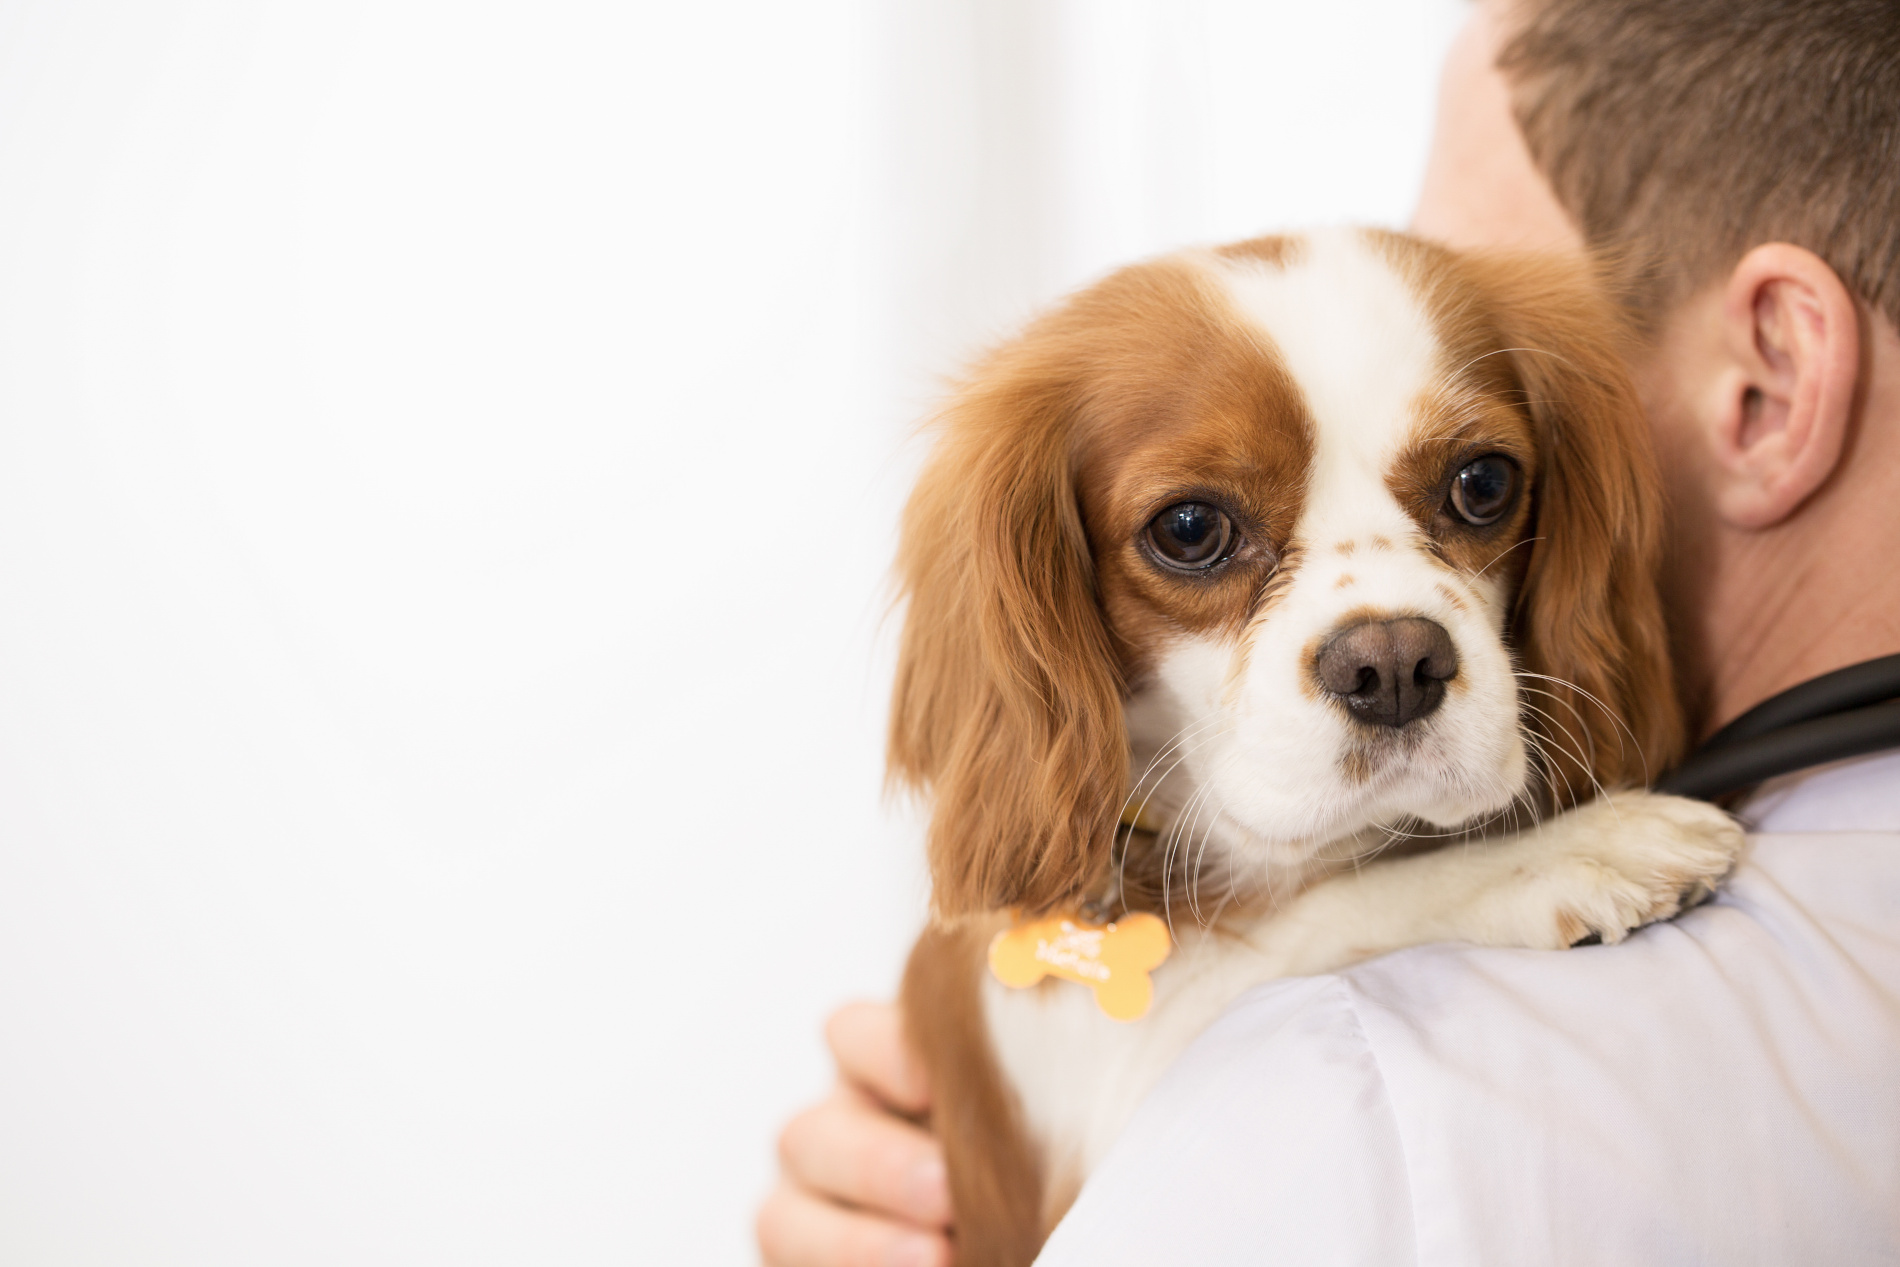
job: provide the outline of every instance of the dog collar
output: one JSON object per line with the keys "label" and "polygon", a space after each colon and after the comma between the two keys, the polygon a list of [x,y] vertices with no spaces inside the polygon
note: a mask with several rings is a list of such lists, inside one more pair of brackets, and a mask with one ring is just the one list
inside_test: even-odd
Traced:
{"label": "dog collar", "polygon": [[[1011,988],[1029,988],[1052,976],[1089,987],[1103,1013],[1116,1020],[1133,1021],[1145,1014],[1153,998],[1152,971],[1167,959],[1173,944],[1167,925],[1152,913],[1134,912],[1115,920],[1096,921],[1078,911],[1025,921],[1020,919],[992,939],[988,954],[989,969],[999,982]],[[1119,819],[1123,828],[1159,834],[1166,825],[1148,811],[1145,803],[1130,802]]]}

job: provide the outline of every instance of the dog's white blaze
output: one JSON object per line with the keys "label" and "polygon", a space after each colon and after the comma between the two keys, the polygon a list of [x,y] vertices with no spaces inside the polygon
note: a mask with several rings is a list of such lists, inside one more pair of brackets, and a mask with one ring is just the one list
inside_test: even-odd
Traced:
{"label": "dog's white blaze", "polygon": [[1314,493],[1307,506],[1323,508],[1337,495],[1370,500],[1339,505],[1370,530],[1410,531],[1411,522],[1385,489],[1382,477],[1407,431],[1416,397],[1433,376],[1440,354],[1439,342],[1416,297],[1359,232],[1341,230],[1308,236],[1302,256],[1284,268],[1248,261],[1223,268],[1223,279],[1237,311],[1264,333],[1299,384],[1317,424]]}

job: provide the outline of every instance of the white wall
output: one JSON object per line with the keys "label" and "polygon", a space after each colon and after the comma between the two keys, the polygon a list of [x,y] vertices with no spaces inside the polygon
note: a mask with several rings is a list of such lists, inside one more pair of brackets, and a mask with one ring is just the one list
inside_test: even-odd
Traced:
{"label": "white wall", "polygon": [[1422,159],[1433,68],[1461,1],[854,0],[706,5],[530,0],[8,0],[0,5],[0,1263],[89,1264],[746,1262],[776,1122],[824,1083],[817,1020],[838,998],[889,989],[923,903],[914,816],[879,805],[888,634],[878,635],[893,523],[935,377],[1046,298],[1120,260],[1177,244],[1338,217],[1402,222]]}

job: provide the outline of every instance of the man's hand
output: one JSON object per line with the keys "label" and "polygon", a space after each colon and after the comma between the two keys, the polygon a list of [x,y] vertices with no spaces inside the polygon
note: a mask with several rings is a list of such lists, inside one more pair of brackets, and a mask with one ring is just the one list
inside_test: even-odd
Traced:
{"label": "man's hand", "polygon": [[826,1038],[839,1069],[839,1084],[827,1099],[794,1117],[780,1137],[781,1179],[757,1217],[757,1236],[767,1267],[944,1267],[953,1260],[949,1242],[950,1202],[941,1150],[933,1135],[915,1123],[929,1107],[929,1092],[924,1071],[905,1043],[899,1012],[890,1004],[856,1003],[839,1008],[827,1021]]}

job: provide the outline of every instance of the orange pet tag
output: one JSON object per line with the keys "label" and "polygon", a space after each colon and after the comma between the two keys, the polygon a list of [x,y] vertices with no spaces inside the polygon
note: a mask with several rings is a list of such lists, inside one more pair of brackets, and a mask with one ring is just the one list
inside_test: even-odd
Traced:
{"label": "orange pet tag", "polygon": [[1149,913],[1136,913],[1104,926],[1083,923],[1073,916],[1056,916],[1019,924],[994,936],[987,955],[992,974],[1007,987],[1026,988],[1051,975],[1091,987],[1102,1011],[1115,1020],[1133,1021],[1147,1011],[1154,991],[1149,973],[1166,959],[1171,949],[1170,935],[1164,921]]}

